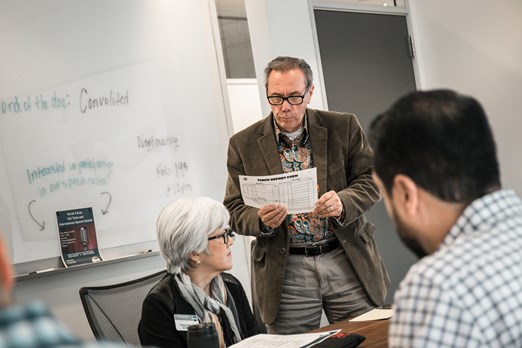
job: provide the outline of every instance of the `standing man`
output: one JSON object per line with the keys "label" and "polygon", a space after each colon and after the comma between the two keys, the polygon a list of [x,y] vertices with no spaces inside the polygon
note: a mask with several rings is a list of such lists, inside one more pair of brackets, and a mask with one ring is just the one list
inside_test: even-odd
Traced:
{"label": "standing man", "polygon": [[[231,225],[238,233],[257,237],[252,256],[254,268],[255,289],[262,319],[271,333],[282,334],[300,333],[319,327],[323,308],[330,323],[340,321],[363,313],[383,303],[389,284],[389,278],[379,255],[374,238],[374,226],[367,221],[364,212],[380,200],[380,191],[371,178],[371,162],[372,152],[362,129],[354,114],[320,111],[307,108],[314,91],[312,70],[304,60],[291,57],[277,57],[265,68],[265,82],[267,98],[272,110],[270,115],[230,138],[227,166],[229,175],[224,203],[231,213]],[[258,209],[245,205],[240,192],[239,175],[261,176],[278,174],[308,169],[317,168],[319,198],[315,210],[305,214],[288,214],[286,208],[279,204],[268,204]]]}
{"label": "standing man", "polygon": [[421,258],[409,271],[395,294],[394,314],[391,320],[389,343],[390,347],[522,347],[522,202],[514,191],[501,189],[500,176],[494,139],[484,111],[475,99],[446,90],[415,92],[400,99],[388,110],[373,121],[370,130],[370,141],[375,152],[374,159],[375,179],[383,187],[386,207],[397,228],[397,233],[404,243]]}

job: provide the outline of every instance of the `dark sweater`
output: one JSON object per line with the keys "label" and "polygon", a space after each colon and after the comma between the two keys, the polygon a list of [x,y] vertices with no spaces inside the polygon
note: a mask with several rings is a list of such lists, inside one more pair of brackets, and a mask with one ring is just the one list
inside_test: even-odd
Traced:
{"label": "dark sweater", "polygon": [[[193,307],[186,301],[184,300],[174,279],[174,275],[168,275],[152,288],[143,303],[141,319],[138,328],[138,332],[140,339],[142,345],[162,347],[187,347],[187,331],[178,331],[175,326],[174,314],[195,314]],[[227,273],[221,273],[225,285],[234,301],[238,315],[238,328],[243,339],[259,333],[256,323],[243,288],[238,279]],[[232,339],[234,335],[225,315],[222,312],[219,317],[223,332],[226,345],[229,346],[233,343]],[[229,306],[230,300],[227,300],[227,306]]]}

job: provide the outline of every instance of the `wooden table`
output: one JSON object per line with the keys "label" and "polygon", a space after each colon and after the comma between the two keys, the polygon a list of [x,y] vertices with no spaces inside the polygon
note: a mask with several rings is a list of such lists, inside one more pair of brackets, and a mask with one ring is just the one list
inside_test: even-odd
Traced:
{"label": "wooden table", "polygon": [[375,321],[353,322],[346,321],[333,324],[311,331],[312,332],[319,332],[337,329],[342,329],[342,332],[347,333],[355,333],[366,337],[366,340],[358,347],[365,348],[388,348],[388,334],[389,320],[373,320]]}

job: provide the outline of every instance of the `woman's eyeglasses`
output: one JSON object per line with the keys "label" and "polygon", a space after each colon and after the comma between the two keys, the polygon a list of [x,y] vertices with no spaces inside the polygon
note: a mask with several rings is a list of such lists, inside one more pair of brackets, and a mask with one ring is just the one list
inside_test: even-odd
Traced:
{"label": "woman's eyeglasses", "polygon": [[224,244],[228,244],[230,238],[234,239],[235,235],[235,232],[229,227],[227,228],[226,228],[223,234],[218,235],[211,237],[208,238],[208,242],[209,241],[214,239],[223,238]]}

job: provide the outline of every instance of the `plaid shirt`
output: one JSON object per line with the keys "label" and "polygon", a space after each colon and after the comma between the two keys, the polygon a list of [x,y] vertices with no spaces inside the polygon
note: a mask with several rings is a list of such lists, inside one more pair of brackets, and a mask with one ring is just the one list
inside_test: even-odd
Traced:
{"label": "plaid shirt", "polygon": [[87,343],[83,343],[73,336],[70,331],[54,319],[45,305],[39,302],[34,302],[27,306],[17,306],[6,308],[0,310],[0,348],[35,348],[58,347],[107,348],[111,348],[126,347],[123,345],[108,342],[104,343],[93,342]]}
{"label": "plaid shirt", "polygon": [[389,347],[467,347],[522,347],[522,202],[513,191],[500,190],[473,201],[464,211],[443,241],[439,249],[433,254],[422,259],[411,268],[399,287],[394,300],[394,314],[391,320],[389,342]]}

